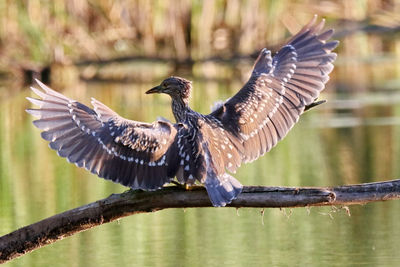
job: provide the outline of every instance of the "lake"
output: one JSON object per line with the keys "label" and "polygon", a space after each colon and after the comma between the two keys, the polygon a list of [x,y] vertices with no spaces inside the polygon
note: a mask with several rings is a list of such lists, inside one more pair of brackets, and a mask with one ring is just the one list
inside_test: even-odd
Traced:
{"label": "lake", "polygon": [[[398,250],[400,246],[400,200],[349,207],[350,214],[342,207],[321,207],[289,209],[244,209],[222,208],[174,209],[128,217],[75,235],[11,261],[6,266],[219,266],[342,266],[351,265],[374,266],[397,266],[400,261]],[[349,85],[346,59],[342,59],[321,98],[329,102],[304,114],[288,136],[271,151],[256,161],[242,166],[234,176],[245,185],[286,186],[329,186],[389,180],[400,177],[400,91],[383,87],[360,92],[349,92],[338,90]],[[67,210],[125,191],[127,188],[99,178],[57,156],[40,137],[40,132],[32,124],[33,118],[23,111],[30,106],[25,97],[34,95],[23,85],[0,101],[0,236],[18,228]],[[128,72],[139,69],[144,73],[154,69],[158,76],[138,83],[94,82],[76,81],[67,83],[55,82],[54,89],[86,104],[90,104],[90,97],[95,97],[127,118],[150,122],[160,115],[171,120],[170,99],[163,95],[144,95],[145,91],[159,83],[168,72],[161,67],[142,62],[126,64],[122,70]],[[193,80],[194,90],[191,105],[196,111],[207,113],[215,101],[231,96],[244,83],[252,61],[236,62],[244,68],[243,74],[231,79],[235,71],[225,68],[222,74],[219,63],[197,66],[198,72],[179,71],[175,73]],[[77,71],[86,71],[83,66]]]}

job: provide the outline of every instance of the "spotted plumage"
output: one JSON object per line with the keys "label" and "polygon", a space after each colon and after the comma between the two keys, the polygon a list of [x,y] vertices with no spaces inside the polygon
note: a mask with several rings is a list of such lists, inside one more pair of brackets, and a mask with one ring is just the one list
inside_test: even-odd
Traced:
{"label": "spotted plumage", "polygon": [[41,89],[31,88],[42,99],[28,98],[38,109],[26,110],[40,119],[34,121],[35,126],[43,130],[42,136],[59,155],[99,176],[132,188],[153,190],[161,187],[176,177],[180,183],[192,184],[199,182],[205,185],[213,206],[226,206],[241,193],[242,186],[236,179],[226,172],[234,173],[242,162],[250,162],[267,152],[283,138],[294,125],[307,106],[312,105],[328,80],[337,54],[330,52],[338,45],[337,41],[326,42],[333,34],[332,29],[321,33],[325,21],[315,24],[315,18],[289,41],[273,58],[268,50],[263,49],[256,61],[250,79],[236,95],[221,103],[208,115],[199,114],[189,107],[189,100],[192,87],[191,82],[179,77],[171,77],[166,79],[158,86],[151,89],[146,93],[166,93],[172,97],[172,111],[177,123],[160,120],[150,123],[145,123],[124,119],[99,101],[92,99],[93,109],[54,91],[39,81],[37,82]]}

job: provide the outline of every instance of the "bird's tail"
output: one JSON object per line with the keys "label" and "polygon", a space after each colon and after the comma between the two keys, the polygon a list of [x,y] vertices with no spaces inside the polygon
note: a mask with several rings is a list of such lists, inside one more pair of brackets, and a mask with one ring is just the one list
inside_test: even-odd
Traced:
{"label": "bird's tail", "polygon": [[241,193],[243,187],[241,183],[229,174],[225,173],[216,177],[208,177],[204,183],[210,199],[214,207],[218,207],[225,206],[230,203]]}

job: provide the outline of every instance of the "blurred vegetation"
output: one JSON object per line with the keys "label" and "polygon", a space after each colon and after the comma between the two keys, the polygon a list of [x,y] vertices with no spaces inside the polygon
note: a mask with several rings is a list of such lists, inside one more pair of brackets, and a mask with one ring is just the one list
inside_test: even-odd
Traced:
{"label": "blurred vegetation", "polygon": [[[241,1],[237,0],[175,1],[120,0],[116,1],[94,0],[65,0],[43,1],[4,0],[0,4],[0,76],[10,81],[30,81],[32,76],[47,79],[52,71],[58,74],[57,70],[61,67],[65,74],[65,67],[75,66],[69,69],[67,79],[75,78],[121,81],[157,80],[174,72],[183,64],[186,70],[189,63],[191,75],[208,78],[221,77],[220,73],[213,74],[224,67],[210,65],[209,62],[224,62],[230,66],[236,63],[232,59],[254,57],[261,48],[266,47],[274,49],[316,14],[327,19],[327,25],[336,29],[337,37],[343,42],[337,51],[340,55],[338,64],[344,65],[340,70],[348,75],[348,83],[343,84],[343,89],[365,90],[369,80],[360,78],[378,76],[380,80],[391,79],[400,72],[400,66],[388,70],[379,64],[400,60],[400,43],[398,38],[394,38],[393,33],[397,34],[400,28],[400,1],[393,0],[325,1],[310,0],[306,1],[289,1],[261,0]],[[138,70],[126,69],[122,63],[133,60],[158,62],[163,66],[159,72],[152,69]],[[364,68],[365,63],[379,65],[378,69],[371,67]],[[386,86],[397,86],[400,82],[396,80]],[[229,79],[234,73],[228,72],[222,76]],[[360,84],[358,80],[365,80],[367,84]],[[385,38],[375,37],[385,33]],[[355,76],[361,77],[353,82]],[[362,63],[363,70],[359,71]]]}

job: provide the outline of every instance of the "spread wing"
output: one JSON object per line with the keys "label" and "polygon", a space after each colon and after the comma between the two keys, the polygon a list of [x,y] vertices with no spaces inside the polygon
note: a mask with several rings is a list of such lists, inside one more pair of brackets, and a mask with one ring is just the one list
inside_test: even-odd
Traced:
{"label": "spread wing", "polygon": [[[233,164],[239,161],[246,162],[251,161],[262,155],[276,145],[278,141],[285,137],[288,132],[298,120],[299,116],[304,112],[305,106],[313,103],[323,89],[333,68],[332,62],[336,59],[336,54],[331,52],[338,44],[338,41],[328,41],[333,34],[333,30],[322,31],[324,24],[324,20],[315,25],[316,16],[312,21],[304,27],[272,58],[269,50],[263,49],[257,59],[251,76],[249,80],[240,91],[209,115],[219,120],[221,128],[233,135],[242,145],[230,150],[239,150],[240,159],[224,160],[228,162],[225,167],[229,169],[227,164],[233,165],[237,168],[240,164]],[[230,151],[228,155],[235,155]]]}
{"label": "spread wing", "polygon": [[177,165],[175,161],[176,150],[175,139],[177,131],[173,124],[163,121],[157,121],[151,124],[138,122],[124,119],[106,106],[95,99],[92,100],[94,110],[61,94],[56,92],[37,80],[41,90],[32,87],[32,89],[41,99],[27,98],[40,108],[36,109],[28,109],[27,112],[39,118],[33,122],[36,127],[43,130],[41,137],[50,142],[49,146],[61,156],[80,167],[83,167],[97,175],[132,188],[151,189],[157,189],[174,177],[176,170],[173,168]]}

